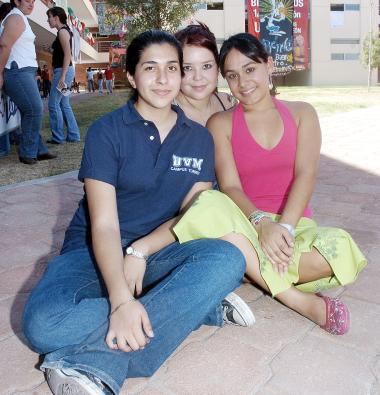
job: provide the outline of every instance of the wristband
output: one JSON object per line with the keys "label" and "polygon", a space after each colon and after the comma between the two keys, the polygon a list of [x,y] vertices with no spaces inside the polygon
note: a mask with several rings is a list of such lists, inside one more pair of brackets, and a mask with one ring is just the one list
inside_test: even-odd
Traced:
{"label": "wristband", "polygon": [[267,218],[271,219],[271,217],[264,212],[259,210],[255,210],[249,215],[248,220],[256,226],[265,218]]}
{"label": "wristband", "polygon": [[293,226],[289,224],[285,223],[277,223],[281,226],[288,230],[289,233],[294,237],[295,237],[295,230]]}

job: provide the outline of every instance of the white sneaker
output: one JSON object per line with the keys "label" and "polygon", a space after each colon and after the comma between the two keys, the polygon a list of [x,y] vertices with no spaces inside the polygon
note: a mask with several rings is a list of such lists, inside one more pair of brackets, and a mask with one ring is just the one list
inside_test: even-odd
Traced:
{"label": "white sneaker", "polygon": [[82,373],[70,368],[64,368],[60,369],[46,369],[46,379],[51,390],[54,395],[109,395],[113,394],[101,381],[100,379],[88,373]]}
{"label": "white sneaker", "polygon": [[254,315],[249,307],[239,296],[232,292],[228,294],[222,302],[223,315],[223,319],[225,323],[229,324],[242,326],[247,327],[251,327],[255,323],[255,319]]}

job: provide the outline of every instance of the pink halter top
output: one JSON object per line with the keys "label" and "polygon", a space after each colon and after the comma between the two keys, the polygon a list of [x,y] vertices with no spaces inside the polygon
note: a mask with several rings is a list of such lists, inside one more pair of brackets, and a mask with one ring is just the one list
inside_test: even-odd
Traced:
{"label": "pink halter top", "polygon": [[[275,98],[272,99],[281,117],[284,127],[284,132],[279,142],[274,148],[269,150],[264,148],[258,144],[249,131],[245,118],[243,108],[241,104],[237,106],[233,114],[233,122],[231,143],[234,157],[240,179],[244,192],[255,205],[259,209],[267,212],[281,214],[287,201],[288,196],[294,179],[294,172],[297,143],[297,126],[292,115],[286,106]],[[308,217],[313,216],[309,204],[304,211],[303,216]]]}

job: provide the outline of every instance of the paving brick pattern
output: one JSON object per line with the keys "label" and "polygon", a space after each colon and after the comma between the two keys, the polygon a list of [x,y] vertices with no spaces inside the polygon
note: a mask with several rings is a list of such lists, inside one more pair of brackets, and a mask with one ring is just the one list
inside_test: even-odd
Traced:
{"label": "paving brick pattern", "polygon": [[[332,292],[341,296],[350,307],[352,315],[352,327],[348,334],[340,337],[327,334],[311,322],[281,305],[249,284],[243,284],[238,291],[255,312],[257,324],[249,329],[229,326],[222,328],[203,327],[189,337],[151,378],[132,379],[125,383],[121,394],[162,395],[212,394],[307,395],[371,395],[380,394],[380,339],[378,335],[380,324],[380,289],[378,282],[380,275],[380,170],[379,149],[380,145],[379,106],[322,118],[323,143],[320,174],[313,199],[315,217],[320,224],[339,226],[351,232],[369,259],[369,264],[355,284]],[[39,356],[28,349],[20,331],[20,316],[27,296],[40,277],[48,261],[57,254],[62,244],[64,232],[82,194],[82,187],[74,172],[56,177],[0,188],[0,258],[0,394],[49,395],[49,390],[42,374],[36,367],[39,363]]]}

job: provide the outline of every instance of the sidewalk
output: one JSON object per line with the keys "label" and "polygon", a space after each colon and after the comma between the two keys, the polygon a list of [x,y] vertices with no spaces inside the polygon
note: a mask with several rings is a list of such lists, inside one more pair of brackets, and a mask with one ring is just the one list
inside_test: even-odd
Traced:
{"label": "sidewalk", "polygon": [[[379,106],[324,118],[321,122],[324,138],[319,179],[313,199],[315,218],[320,224],[342,227],[350,232],[368,257],[369,264],[355,284],[336,291],[350,307],[352,324],[350,332],[344,336],[330,336],[311,322],[284,307],[249,284],[245,284],[237,291],[251,306],[257,321],[254,327],[249,329],[229,326],[223,328],[203,327],[188,338],[152,378],[130,379],[123,388],[123,395],[221,395],[225,394],[292,395],[380,395],[380,285],[380,159]],[[36,367],[40,357],[28,349],[20,332],[20,317],[26,298],[45,268],[46,263],[60,250],[64,233],[83,191],[74,172],[51,178],[0,188],[0,257],[0,394],[48,395],[50,392],[42,374]]]}

